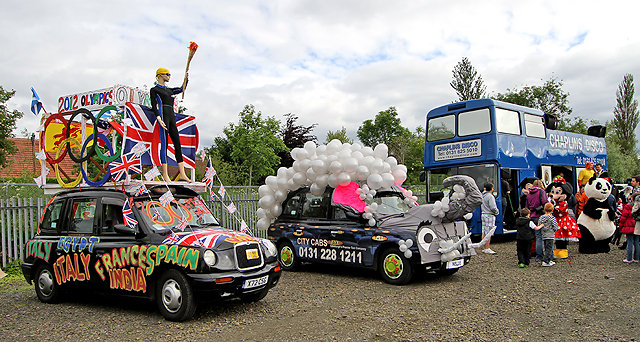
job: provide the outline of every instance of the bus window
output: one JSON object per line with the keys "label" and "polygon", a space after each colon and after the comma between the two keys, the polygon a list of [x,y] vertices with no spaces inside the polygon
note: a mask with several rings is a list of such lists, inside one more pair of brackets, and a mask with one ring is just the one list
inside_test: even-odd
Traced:
{"label": "bus window", "polygon": [[497,176],[497,167],[493,164],[483,164],[479,165],[474,165],[470,166],[458,167],[458,174],[463,175],[469,176],[474,179],[480,191],[483,191],[485,184],[490,183],[494,184],[494,193],[497,193],[498,187],[496,182]]}
{"label": "bus window", "polygon": [[476,110],[460,113],[458,115],[458,136],[465,136],[479,134],[483,133],[487,133],[491,131],[491,127],[490,112],[488,108],[484,108]]}
{"label": "bus window", "polygon": [[431,203],[442,199],[444,195],[442,182],[446,178],[452,175],[457,174],[457,168],[447,168],[430,170],[428,173],[427,182],[427,202]]}
{"label": "bus window", "polygon": [[524,115],[525,123],[525,131],[527,136],[530,137],[542,138],[546,138],[546,132],[544,124],[544,117],[534,115],[525,113]]}
{"label": "bus window", "polygon": [[521,135],[521,131],[519,113],[516,111],[507,110],[500,108],[495,108],[496,126],[497,132],[502,133],[506,133],[510,134]]}
{"label": "bus window", "polygon": [[428,123],[427,132],[427,141],[435,141],[453,138],[455,135],[455,117],[453,114],[435,118],[429,119]]}

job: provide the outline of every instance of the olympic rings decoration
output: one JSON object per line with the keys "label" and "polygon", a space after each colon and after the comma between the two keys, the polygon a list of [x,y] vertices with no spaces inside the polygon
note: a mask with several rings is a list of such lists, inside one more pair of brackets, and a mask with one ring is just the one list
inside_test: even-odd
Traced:
{"label": "olympic rings decoration", "polygon": [[[109,150],[111,154],[111,156],[110,157],[104,156],[100,149],[95,149],[95,152],[98,157],[102,160],[106,162],[110,162],[115,160],[119,158],[121,154],[121,149],[117,149],[116,153],[114,154],[111,148]],[[110,105],[105,107],[99,112],[99,113],[96,118],[96,122],[98,122],[104,113],[111,110],[117,110],[117,109],[114,105]],[[106,144],[110,145],[110,141],[109,140],[105,140]]]}
{"label": "olympic rings decoration", "polygon": [[[69,156],[74,162],[79,163],[86,161],[95,154],[96,145],[97,141],[97,135],[93,135],[93,143],[91,147],[87,151],[87,155],[82,158],[82,152],[80,158],[76,157],[71,150],[71,144],[66,144],[66,149]],[[94,130],[98,129],[97,128],[96,123],[96,119],[89,110],[84,108],[80,108],[73,113],[69,119],[66,124],[67,134],[67,139],[70,134],[71,130],[71,125],[76,115],[81,114],[87,114],[91,119]],[[80,144],[77,145],[80,146]]]}
{"label": "olympic rings decoration", "polygon": [[[153,201],[149,201],[143,211],[143,214],[149,218],[153,223],[165,226],[170,225],[174,223],[176,219],[181,219],[184,215],[178,215],[174,210],[170,203],[163,207],[159,201],[151,200]],[[160,220],[154,220],[151,212],[152,206],[157,207],[153,209],[156,210],[160,208],[165,210],[171,219],[171,221],[167,222]],[[180,203],[176,199],[175,203],[181,207],[184,211],[187,221],[193,220],[193,214],[188,210]]]}
{"label": "olympic rings decoration", "polygon": [[[81,172],[78,173],[78,176],[75,181],[67,183],[63,182],[60,176],[59,169],[59,165],[57,162],[54,166],[55,170],[56,178],[59,184],[64,188],[69,188],[77,186],[82,181],[83,177]],[[73,138],[67,138],[61,142],[61,145],[72,142],[79,146],[81,145],[77,139]],[[60,147],[57,152],[56,161],[59,157],[59,156],[64,149]]]}
{"label": "olympic rings decoration", "polygon": [[[80,163],[80,168],[83,178],[88,185],[97,187],[105,184],[107,180],[111,177],[111,173],[108,169],[105,175],[100,181],[96,182],[91,181],[87,175],[87,173],[84,168],[82,163]],[[110,153],[113,154],[113,149],[109,143],[109,139],[105,135],[101,133],[97,133],[99,139],[105,142],[106,147],[107,146]],[[93,134],[91,134],[84,142],[81,151],[81,156],[83,153],[87,145],[92,138]],[[99,149],[97,148],[94,150],[99,151]]]}
{"label": "olympic rings decoration", "polygon": [[52,120],[56,119],[62,122],[66,125],[66,119],[60,114],[55,113],[48,117],[43,126],[44,128],[40,135],[40,144],[41,150],[45,151],[46,161],[51,164],[56,164],[63,160],[66,155],[67,151],[64,149],[62,144],[58,148],[58,150],[62,149],[64,150],[61,157],[59,152],[57,155],[60,156],[55,159],[51,159],[47,153],[45,148],[46,144],[46,128]]}

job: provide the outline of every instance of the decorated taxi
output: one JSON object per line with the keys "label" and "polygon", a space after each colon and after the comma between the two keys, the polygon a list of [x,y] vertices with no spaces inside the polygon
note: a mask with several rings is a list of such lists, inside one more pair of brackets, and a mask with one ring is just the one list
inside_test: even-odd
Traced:
{"label": "decorated taxi", "polygon": [[374,149],[334,141],[318,147],[309,141],[304,148],[294,149],[292,155],[295,161],[291,168],[280,168],[276,176],[267,177],[266,184],[259,188],[260,196],[257,228],[268,230],[268,236],[277,246],[279,259],[284,270],[297,270],[302,262],[330,263],[339,266],[354,266],[377,270],[386,282],[399,285],[408,283],[415,272],[434,271],[443,274],[452,274],[469,262],[479,244],[471,244],[470,237],[464,218],[482,203],[481,194],[472,178],[463,175],[450,177],[443,181],[443,186],[449,189],[449,196],[433,204],[418,205],[416,196],[401,186],[406,177],[406,168],[387,154],[387,145],[381,144]]}
{"label": "decorated taxi", "polygon": [[190,318],[195,313],[197,302],[221,299],[239,298],[248,302],[261,300],[277,284],[281,274],[275,245],[269,240],[256,238],[241,232],[222,228],[196,192],[185,187],[174,185],[161,185],[141,191],[139,187],[132,193],[99,188],[77,189],[59,193],[48,203],[40,222],[36,236],[26,244],[22,271],[27,281],[35,283],[35,291],[41,302],[52,303],[60,300],[64,294],[70,295],[72,289],[85,288],[91,291],[140,296],[156,302],[161,313],[167,320],[182,321]]}

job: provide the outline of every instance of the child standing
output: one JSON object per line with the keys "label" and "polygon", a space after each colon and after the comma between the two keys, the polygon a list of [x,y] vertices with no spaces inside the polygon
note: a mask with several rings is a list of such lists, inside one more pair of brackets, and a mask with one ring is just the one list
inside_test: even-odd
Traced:
{"label": "child standing", "polygon": [[[623,261],[627,263],[636,262],[640,262],[640,193],[633,193],[633,205],[631,210],[632,216],[634,220],[627,219],[627,221],[633,221],[633,228],[627,228],[627,224],[625,227],[621,227],[621,232],[626,234],[626,238],[627,258]],[[622,218],[620,219],[621,223],[622,223]]]}
{"label": "child standing", "polygon": [[[493,189],[493,183],[486,183],[484,186],[484,191],[482,195],[482,199],[481,209],[482,213],[481,217],[482,225],[482,238],[484,239],[486,235],[488,235],[495,226],[496,215],[498,215],[499,211],[496,204],[495,198],[492,193]],[[489,237],[483,248],[483,252],[487,254],[495,254],[497,253],[490,248],[490,242],[491,238]]]}
{"label": "child standing", "polygon": [[555,239],[555,233],[559,228],[559,227],[555,218],[552,214],[554,210],[554,205],[551,203],[546,203],[544,206],[545,215],[540,216],[538,223],[543,226],[540,230],[542,235],[543,245],[543,261],[542,266],[546,267],[555,265],[555,261],[552,261],[553,255],[553,251]]}
{"label": "child standing", "polygon": [[535,238],[534,230],[538,230],[544,225],[536,226],[530,216],[530,210],[524,207],[520,212],[520,216],[516,220],[517,237],[516,238],[517,245],[518,265],[520,268],[529,267],[529,263],[531,255],[531,245]]}

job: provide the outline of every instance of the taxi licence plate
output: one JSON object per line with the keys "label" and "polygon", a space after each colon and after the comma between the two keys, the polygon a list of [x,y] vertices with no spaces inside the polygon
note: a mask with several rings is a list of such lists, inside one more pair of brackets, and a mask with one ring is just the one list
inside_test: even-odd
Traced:
{"label": "taxi licence plate", "polygon": [[454,260],[447,262],[446,268],[449,269],[458,268],[464,266],[464,259],[457,259],[459,260]]}
{"label": "taxi licence plate", "polygon": [[244,289],[248,289],[258,287],[264,285],[268,282],[268,275],[265,275],[265,276],[258,278],[253,279],[245,280],[242,287]]}
{"label": "taxi licence plate", "polygon": [[244,252],[246,252],[246,256],[247,260],[259,259],[259,254],[257,249],[249,249]]}

